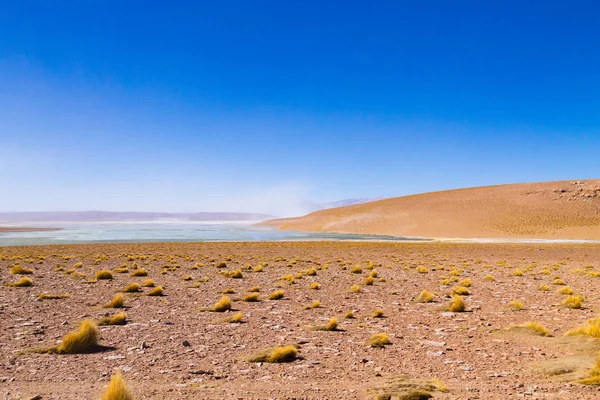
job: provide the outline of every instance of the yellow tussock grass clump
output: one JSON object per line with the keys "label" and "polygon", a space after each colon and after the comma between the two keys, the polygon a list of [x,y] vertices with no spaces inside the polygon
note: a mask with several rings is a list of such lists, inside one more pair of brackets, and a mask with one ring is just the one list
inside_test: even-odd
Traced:
{"label": "yellow tussock grass clump", "polygon": [[163,286],[157,286],[147,293],[148,296],[164,296],[164,291],[162,287]]}
{"label": "yellow tussock grass clump", "polygon": [[495,280],[495,279],[492,275],[488,275],[484,277],[484,280],[487,281],[494,282]]}
{"label": "yellow tussock grass clump", "polygon": [[95,278],[98,280],[108,280],[113,279],[113,275],[112,275],[111,271],[107,270],[101,270],[97,272],[96,271]]}
{"label": "yellow tussock grass clump", "polygon": [[8,285],[8,286],[19,287],[29,287],[33,286],[33,280],[27,277],[22,277],[20,280],[14,283]]}
{"label": "yellow tussock grass clump", "polygon": [[304,307],[305,310],[316,308],[319,308],[320,306],[320,301],[316,300],[311,305],[307,306]]}
{"label": "yellow tussock grass clump", "polygon": [[235,294],[235,290],[232,288],[228,288],[224,290],[223,290],[222,294]]}
{"label": "yellow tussock grass clump", "polygon": [[271,300],[278,300],[283,298],[284,296],[285,295],[283,290],[276,290],[269,295],[268,299]]}
{"label": "yellow tussock grass clump", "polygon": [[378,348],[382,348],[386,346],[387,345],[391,344],[388,334],[384,333],[379,333],[374,335],[367,341],[367,345],[371,347]]}
{"label": "yellow tussock grass clump", "polygon": [[541,284],[543,285],[540,285],[538,289],[542,291],[549,291],[550,288],[549,285],[545,284]]}
{"label": "yellow tussock grass clump", "polygon": [[430,292],[426,290],[424,290],[417,296],[416,301],[416,302],[423,303],[428,303],[432,301],[433,299],[433,294]]}
{"label": "yellow tussock grass clump", "polygon": [[78,330],[68,333],[63,339],[61,343],[55,348],[55,352],[61,354],[77,354],[89,352],[98,346],[99,331],[95,323],[89,319],[82,322]]}
{"label": "yellow tussock grass clump", "polygon": [[106,308],[122,308],[124,304],[124,297],[120,294],[116,294],[111,301],[104,306]]}
{"label": "yellow tussock grass clump", "polygon": [[369,276],[365,279],[364,284],[368,286],[369,286],[374,284],[374,280],[372,276]]}
{"label": "yellow tussock grass clump", "polygon": [[354,315],[353,311],[349,311],[345,314],[344,318],[348,319],[352,319],[355,318]]}
{"label": "yellow tussock grass clump", "polygon": [[429,272],[429,271],[426,267],[422,266],[420,266],[416,268],[416,271],[419,273],[425,274]]}
{"label": "yellow tussock grass clump", "polygon": [[383,318],[384,314],[383,310],[381,309],[376,309],[374,313],[373,314],[373,318]]}
{"label": "yellow tussock grass clump", "polygon": [[230,298],[228,296],[224,296],[213,306],[212,310],[216,312],[224,312],[230,310],[232,306],[232,302]]}
{"label": "yellow tussock grass clump", "polygon": [[230,272],[228,276],[231,278],[237,279],[241,279],[243,278],[243,274],[241,270],[242,269],[238,269],[238,270]]}
{"label": "yellow tussock grass clump", "polygon": [[258,302],[259,300],[259,294],[257,293],[250,293],[243,298],[242,301],[247,302]]}
{"label": "yellow tussock grass clump", "polygon": [[147,270],[142,268],[134,271],[130,276],[134,277],[138,277],[147,276],[148,274]]}
{"label": "yellow tussock grass clump", "polygon": [[127,385],[120,372],[116,373],[118,374],[113,375],[109,384],[101,399],[102,400],[133,400],[133,397]]}
{"label": "yellow tussock grass clump", "polygon": [[225,319],[225,322],[232,323],[241,323],[243,318],[243,316],[241,312],[238,312],[233,315]]}
{"label": "yellow tussock grass clump", "polygon": [[18,274],[22,275],[29,274],[33,274],[34,271],[30,269],[24,268],[20,265],[16,265],[10,269],[10,274],[14,274],[12,275]]}
{"label": "yellow tussock grass clump", "polygon": [[587,322],[582,325],[571,330],[567,331],[565,335],[569,336],[574,335],[584,335],[596,338],[600,338],[600,317],[586,321]]}
{"label": "yellow tussock grass clump", "polygon": [[513,300],[508,303],[507,306],[510,310],[517,311],[519,311],[523,309],[523,304],[521,301],[517,300]]}
{"label": "yellow tussock grass clump", "polygon": [[69,293],[65,293],[57,295],[49,294],[44,293],[44,294],[39,295],[38,298],[40,300],[45,300],[64,299],[70,297],[70,295]]}
{"label": "yellow tussock grass clump", "polygon": [[295,361],[298,357],[298,351],[296,347],[292,345],[277,347],[269,349],[263,352],[257,354],[253,356],[248,359],[249,362],[259,362],[278,363],[291,362]]}
{"label": "yellow tussock grass clump", "polygon": [[452,299],[448,306],[448,311],[453,312],[464,312],[466,308],[466,306],[463,300],[459,295],[455,294],[453,294]]}
{"label": "yellow tussock grass clump", "polygon": [[584,385],[600,385],[600,355],[599,355],[596,362],[595,366],[589,371],[589,376],[586,378],[582,379],[578,381],[577,382]]}
{"label": "yellow tussock grass clump", "polygon": [[155,285],[154,281],[151,279],[147,279],[142,283],[142,287],[154,287]]}
{"label": "yellow tussock grass clump", "polygon": [[260,288],[259,286],[255,286],[253,287],[248,289],[247,292],[254,293],[260,292]]}
{"label": "yellow tussock grass clump", "polygon": [[338,331],[338,323],[336,318],[334,317],[332,318],[331,318],[325,326],[321,326],[314,329],[316,330],[323,331]]}
{"label": "yellow tussock grass clump", "polygon": [[512,275],[515,276],[523,276],[523,271],[519,269],[515,269],[514,271],[513,269]]}
{"label": "yellow tussock grass clump", "polygon": [[140,286],[139,284],[134,282],[129,285],[122,290],[123,292],[130,293],[139,292],[140,290]]}
{"label": "yellow tussock grass clump", "polygon": [[470,279],[464,279],[459,282],[459,284],[460,286],[469,287],[473,284],[472,283]]}
{"label": "yellow tussock grass clump", "polygon": [[573,294],[573,290],[567,286],[564,286],[557,290],[557,293],[565,295],[571,295]]}
{"label": "yellow tussock grass clump", "polygon": [[318,282],[314,282],[308,287],[311,289],[316,290],[320,289],[320,286]]}
{"label": "yellow tussock grass clump", "polygon": [[356,274],[361,274],[362,272],[362,268],[358,265],[354,266],[350,271],[351,273]]}
{"label": "yellow tussock grass clump", "polygon": [[352,285],[350,289],[351,291],[355,293],[359,293],[361,290],[360,286],[356,285]]}
{"label": "yellow tussock grass clump", "polygon": [[103,317],[98,321],[98,325],[102,326],[109,325],[113,326],[114,325],[124,325],[128,322],[126,322],[127,318],[126,313],[123,312],[110,316]]}
{"label": "yellow tussock grass clump", "polygon": [[461,295],[468,295],[470,294],[469,290],[465,287],[461,286],[456,286],[451,293],[463,296]]}
{"label": "yellow tussock grass clump", "polygon": [[517,326],[519,327],[529,329],[537,333],[538,335],[543,336],[551,336],[548,329],[542,325],[536,322],[527,322]]}
{"label": "yellow tussock grass clump", "polygon": [[562,303],[562,305],[572,309],[579,309],[582,307],[583,297],[584,296],[578,295],[569,295]]}

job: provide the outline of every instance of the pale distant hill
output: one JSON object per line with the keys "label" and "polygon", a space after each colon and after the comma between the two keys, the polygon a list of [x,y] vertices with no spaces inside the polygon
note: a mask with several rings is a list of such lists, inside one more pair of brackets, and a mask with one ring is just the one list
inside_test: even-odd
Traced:
{"label": "pale distant hill", "polygon": [[373,202],[314,212],[302,217],[273,220],[262,223],[286,230],[390,235],[401,236],[467,238],[517,238],[600,239],[600,180],[565,181],[515,184],[470,188],[436,192],[387,199]]}
{"label": "pale distant hill", "polygon": [[14,212],[0,213],[0,222],[9,223],[36,222],[125,222],[148,221],[255,221],[260,221],[275,217],[271,215],[258,213],[215,212],[181,213],[137,212],[117,212],[95,211],[83,211],[79,212]]}

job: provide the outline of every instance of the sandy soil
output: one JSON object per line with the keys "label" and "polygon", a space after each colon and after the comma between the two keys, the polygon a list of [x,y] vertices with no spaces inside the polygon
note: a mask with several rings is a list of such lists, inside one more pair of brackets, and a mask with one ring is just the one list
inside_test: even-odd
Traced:
{"label": "sandy soil", "polygon": [[321,232],[329,232],[421,237],[477,238],[531,238],[600,240],[600,180],[566,181],[493,186],[428,193],[389,199],[363,204],[320,211],[301,217],[268,221],[262,224],[274,226],[287,230]]}
{"label": "sandy soil", "polygon": [[60,228],[42,227],[0,227],[0,232],[21,232],[42,231],[53,231],[60,230]]}
{"label": "sandy soil", "polygon": [[[574,382],[588,374],[600,349],[599,340],[583,336],[564,336],[566,331],[597,315],[600,293],[594,287],[600,273],[600,245],[307,242],[264,243],[121,244],[13,247],[0,248],[1,283],[0,298],[0,398],[11,399],[85,399],[99,398],[113,372],[120,369],[137,399],[366,399],[384,391],[400,393],[414,386],[428,389],[436,399],[572,398],[587,399],[597,396],[597,389]],[[122,287],[150,278],[164,287],[166,297],[148,297],[148,287],[138,294],[124,294],[128,325],[101,327],[101,344],[114,349],[96,353],[75,355],[19,354],[23,350],[54,345],[85,318],[96,319],[122,310],[102,308]],[[233,308],[242,313],[244,323],[234,324],[222,321],[233,313],[202,312],[217,302],[226,288],[234,289],[231,299],[240,299],[252,286],[260,286],[260,302],[234,301]],[[250,363],[247,357],[267,347],[298,343],[301,359],[284,364]],[[463,279],[471,280],[470,295],[463,296],[468,312],[453,313],[443,310],[453,288]],[[8,272],[17,263],[32,270],[33,287],[5,287],[22,277]],[[581,310],[560,306],[566,296],[556,291],[567,286],[585,297]],[[532,330],[504,328],[534,320],[547,327],[553,337],[536,336]],[[365,342],[375,333],[387,332],[392,344],[382,348],[370,348]],[[435,294],[433,303],[417,303],[414,298],[425,288]],[[317,331],[332,317],[338,317],[340,331]],[[96,270],[111,269],[115,279],[93,281]],[[58,294],[70,292],[70,298],[38,301],[41,293]],[[132,277],[133,263],[148,270],[148,277]],[[265,300],[269,293],[280,288],[286,292],[282,300]],[[506,305],[513,300],[523,301],[524,309],[512,312]],[[243,279],[228,278],[221,272],[242,269]],[[373,286],[363,284],[373,267],[378,272]],[[278,278],[290,274],[296,277],[293,284]],[[439,386],[431,386],[431,379],[439,379],[448,389]],[[372,317],[377,308],[383,309],[384,318]],[[343,318],[349,310],[354,310],[355,319]],[[318,299],[319,308],[303,309]],[[309,289],[313,281],[321,284],[318,290]],[[351,292],[351,285],[359,285],[360,293]],[[564,280],[565,285],[554,284],[556,276]],[[359,264],[363,273],[349,272]],[[546,292],[537,288],[544,283],[550,287]],[[248,271],[261,264],[263,272]],[[128,272],[114,271],[125,264]],[[306,275],[313,267],[317,275]]]}

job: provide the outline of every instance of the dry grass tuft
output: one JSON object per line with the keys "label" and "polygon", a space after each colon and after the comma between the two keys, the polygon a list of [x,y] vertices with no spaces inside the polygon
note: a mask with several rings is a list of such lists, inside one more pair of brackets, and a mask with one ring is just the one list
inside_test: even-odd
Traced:
{"label": "dry grass tuft", "polygon": [[56,295],[48,294],[45,293],[38,296],[39,301],[40,300],[45,300],[64,299],[70,297],[70,295],[69,293],[65,293],[58,295]]}
{"label": "dry grass tuft", "polygon": [[123,295],[119,294],[116,294],[111,301],[104,306],[104,308],[122,308],[124,304],[124,299]]}
{"label": "dry grass tuft", "polygon": [[571,295],[573,294],[573,290],[569,287],[568,286],[564,286],[557,290],[557,293],[565,295]]}
{"label": "dry grass tuft", "polygon": [[371,347],[378,348],[382,348],[386,346],[391,344],[388,334],[384,333],[379,333],[374,335],[367,341],[367,345]]}
{"label": "dry grass tuft", "polygon": [[126,313],[123,312],[110,316],[103,317],[98,321],[98,325],[101,326],[112,325],[110,326],[117,325],[126,325],[127,321],[127,318]]}
{"label": "dry grass tuft", "polygon": [[433,294],[430,292],[426,290],[423,290],[417,297],[415,301],[421,303],[428,303],[432,301],[433,299]]}
{"label": "dry grass tuft", "polygon": [[224,321],[230,323],[241,323],[243,318],[243,316],[241,312],[238,312],[233,315],[225,319]]}
{"label": "dry grass tuft", "polygon": [[60,345],[52,349],[54,352],[61,354],[75,354],[86,353],[98,346],[99,331],[95,323],[89,319],[82,322],[78,330],[68,333],[63,339]]}
{"label": "dry grass tuft", "polygon": [[579,295],[569,295],[562,303],[563,306],[573,309],[579,309],[582,307],[582,303],[584,299],[583,296]]}
{"label": "dry grass tuft", "polygon": [[111,271],[107,270],[101,270],[96,272],[95,277],[98,280],[109,280],[113,279],[113,275],[112,275]]}
{"label": "dry grass tuft", "polygon": [[352,285],[350,289],[352,291],[350,292],[359,293],[361,290],[360,286],[356,285]]}
{"label": "dry grass tuft", "polygon": [[491,275],[486,275],[484,278],[485,281],[495,282],[495,278]]}
{"label": "dry grass tuft", "polygon": [[541,284],[543,285],[540,285],[538,289],[542,291],[549,291],[550,288],[549,285],[545,284]]}
{"label": "dry grass tuft", "polygon": [[353,311],[349,311],[345,314],[344,318],[348,319],[352,319],[355,318],[354,315]]}
{"label": "dry grass tuft", "polygon": [[383,310],[379,308],[378,309],[377,308],[373,314],[373,318],[383,318],[384,314]]}
{"label": "dry grass tuft", "polygon": [[10,274],[14,274],[12,275],[18,274],[20,275],[33,274],[34,271],[30,269],[24,268],[20,265],[16,265],[10,269]]}
{"label": "dry grass tuft", "polygon": [[162,287],[163,286],[157,286],[147,293],[148,296],[164,296],[164,291]]}
{"label": "dry grass tuft", "polygon": [[259,362],[278,363],[291,362],[295,361],[298,357],[298,351],[296,347],[292,345],[277,347],[268,349],[253,356],[248,359],[249,362]]}
{"label": "dry grass tuft", "polygon": [[551,336],[548,329],[542,325],[536,322],[527,322],[520,325],[517,325],[517,327],[522,328],[529,329],[541,336]]}
{"label": "dry grass tuft", "polygon": [[459,295],[455,294],[453,294],[451,302],[448,305],[448,311],[453,312],[464,312],[466,308],[466,306],[463,300]]}
{"label": "dry grass tuft", "polygon": [[134,282],[135,283],[132,283],[123,289],[122,292],[131,293],[140,292],[141,289],[139,284]]}
{"label": "dry grass tuft", "polygon": [[508,308],[513,311],[518,311],[522,310],[524,305],[523,304],[521,301],[517,300],[512,300],[514,301],[510,301],[507,305]]}
{"label": "dry grass tuft", "polygon": [[134,271],[130,276],[134,277],[138,277],[147,276],[148,274],[147,270],[142,268]]}
{"label": "dry grass tuft", "polygon": [[230,298],[228,296],[224,296],[213,306],[212,311],[219,312],[224,312],[230,310],[232,306],[232,302]]}
{"label": "dry grass tuft", "polygon": [[321,326],[314,329],[316,330],[323,331],[338,331],[338,325],[337,318],[333,317],[334,318],[331,318],[325,326]]}
{"label": "dry grass tuft", "polygon": [[571,330],[567,331],[565,335],[569,336],[576,335],[583,335],[592,337],[596,338],[600,338],[600,317],[589,320],[582,325]]}
{"label": "dry grass tuft", "polygon": [[319,290],[320,288],[320,286],[318,282],[314,282],[308,287],[311,289],[315,290]]}
{"label": "dry grass tuft", "polygon": [[355,274],[360,274],[362,273],[362,269],[359,265],[355,265],[350,271],[350,273]]}
{"label": "dry grass tuft", "polygon": [[372,276],[369,276],[365,279],[364,284],[367,286],[373,285],[374,284],[374,280]]}
{"label": "dry grass tuft", "polygon": [[271,300],[278,300],[283,298],[285,294],[283,290],[276,290],[269,295],[268,299]]}
{"label": "dry grass tuft", "polygon": [[154,287],[155,285],[154,281],[152,279],[148,279],[144,281],[141,286],[144,287]]}
{"label": "dry grass tuft", "polygon": [[101,399],[102,400],[133,400],[133,397],[129,389],[120,372],[116,373],[118,374],[113,375],[109,384]]}
{"label": "dry grass tuft", "polygon": [[259,300],[259,293],[250,293],[243,298],[242,301],[247,302],[258,302]]}
{"label": "dry grass tuft", "polygon": [[27,277],[22,277],[20,280],[14,283],[8,285],[8,286],[17,287],[29,287],[33,286],[33,280]]}
{"label": "dry grass tuft", "polygon": [[465,295],[470,295],[470,294],[469,290],[465,287],[461,286],[457,286],[453,289],[452,293],[458,295],[462,296]]}
{"label": "dry grass tuft", "polygon": [[259,286],[255,286],[251,288],[246,291],[252,293],[256,293],[260,292],[260,288]]}

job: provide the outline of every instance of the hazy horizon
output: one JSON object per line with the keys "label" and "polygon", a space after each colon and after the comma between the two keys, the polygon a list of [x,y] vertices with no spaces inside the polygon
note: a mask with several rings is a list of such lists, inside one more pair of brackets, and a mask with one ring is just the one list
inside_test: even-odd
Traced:
{"label": "hazy horizon", "polygon": [[421,4],[383,1],[372,7],[360,2],[337,4],[308,1],[292,5],[279,2],[182,2],[176,6],[145,2],[142,12],[135,3],[107,1],[98,3],[64,2],[55,4],[27,1],[0,4],[0,185],[6,194],[0,197],[0,211],[66,211],[81,210],[169,212],[251,212],[285,216],[306,214],[308,204],[367,197],[391,197],[456,188],[523,182],[597,178],[600,141],[599,53],[593,50],[599,35],[597,7],[570,7],[568,3],[516,2],[491,3],[465,2]]}

